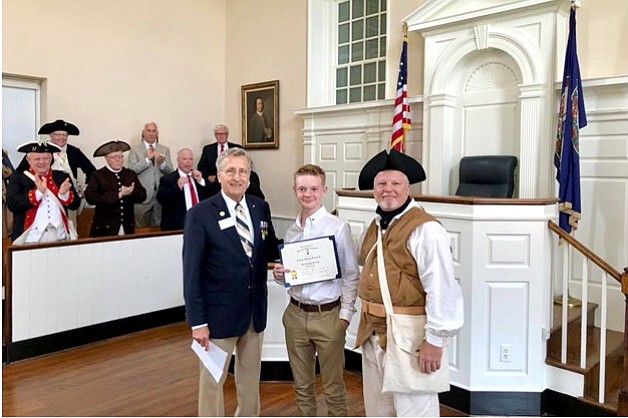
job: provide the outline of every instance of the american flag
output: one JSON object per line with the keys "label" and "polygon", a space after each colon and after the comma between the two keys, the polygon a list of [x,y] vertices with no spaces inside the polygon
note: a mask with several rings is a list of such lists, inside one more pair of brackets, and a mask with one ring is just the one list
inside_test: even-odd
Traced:
{"label": "american flag", "polygon": [[562,88],[559,109],[557,134],[554,164],[557,169],[556,179],[559,183],[559,226],[568,233],[577,228],[581,213],[580,172],[579,139],[579,129],[585,127],[587,124],[579,65],[577,56],[576,35],[576,23],[575,8],[572,7],[570,14],[570,24],[569,35],[565,59]]}
{"label": "american flag", "polygon": [[400,152],[404,152],[405,131],[411,128],[411,123],[410,108],[407,97],[407,33],[404,33],[402,48],[398,73],[396,94],[393,121],[393,125],[391,141],[391,147]]}

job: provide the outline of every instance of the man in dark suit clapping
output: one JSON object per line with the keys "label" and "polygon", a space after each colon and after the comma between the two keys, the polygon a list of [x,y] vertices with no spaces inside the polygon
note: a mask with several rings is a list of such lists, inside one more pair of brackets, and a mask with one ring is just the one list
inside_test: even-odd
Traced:
{"label": "man in dark suit clapping", "polygon": [[157,201],[162,205],[161,230],[176,230],[183,229],[185,216],[188,210],[206,198],[219,192],[220,186],[216,183],[210,183],[204,179],[201,172],[193,169],[194,156],[191,150],[187,148],[183,148],[177,154],[177,161],[178,169],[161,177],[157,193]]}
{"label": "man in dark suit clapping", "polygon": [[201,363],[200,370],[199,395],[199,416],[224,416],[223,388],[234,347],[236,351],[236,384],[238,396],[238,408],[235,416],[256,416],[260,415],[259,384],[263,333],[267,319],[267,263],[278,258],[277,241],[272,223],[268,203],[254,196],[245,195],[251,172],[251,163],[247,153],[242,148],[232,148],[219,155],[217,162],[217,176],[221,186],[221,192],[203,201],[188,211],[185,219],[183,253],[184,293],[187,320],[192,329],[192,338],[207,350],[211,344],[215,344],[228,353],[222,378],[217,383]]}
{"label": "man in dark suit clapping", "polygon": [[201,155],[198,166],[198,170],[202,172],[204,178],[212,183],[217,181],[216,174],[217,176],[216,162],[219,155],[229,149],[234,148],[241,148],[241,145],[234,143],[228,142],[229,130],[227,126],[222,124],[217,124],[214,129],[214,135],[216,142],[204,146]]}

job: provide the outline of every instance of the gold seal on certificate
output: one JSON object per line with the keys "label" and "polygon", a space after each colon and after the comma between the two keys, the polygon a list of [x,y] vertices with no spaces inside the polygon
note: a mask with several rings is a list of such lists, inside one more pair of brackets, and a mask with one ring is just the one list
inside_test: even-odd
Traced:
{"label": "gold seal on certificate", "polygon": [[339,262],[337,252],[336,244],[334,236],[327,236],[325,237],[289,243],[280,244],[281,262],[285,268],[290,269],[290,272],[284,273],[285,286],[288,287],[310,283],[336,279],[341,277]]}

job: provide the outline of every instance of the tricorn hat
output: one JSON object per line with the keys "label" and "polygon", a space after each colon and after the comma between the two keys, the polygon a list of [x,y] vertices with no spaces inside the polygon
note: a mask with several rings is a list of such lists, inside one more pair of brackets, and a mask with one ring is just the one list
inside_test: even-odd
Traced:
{"label": "tricorn hat", "polygon": [[374,185],[374,180],[376,176],[380,171],[389,170],[395,170],[403,172],[408,178],[410,184],[421,182],[426,179],[425,171],[419,162],[413,158],[392,148],[389,153],[382,151],[369,160],[362,169],[359,175],[358,184],[360,190],[372,190]]}
{"label": "tricorn hat", "polygon": [[57,131],[65,131],[69,135],[79,135],[79,130],[77,126],[61,119],[52,122],[46,123],[39,129],[38,134],[50,134]]}
{"label": "tricorn hat", "polygon": [[114,140],[105,143],[100,146],[95,150],[93,155],[94,157],[105,156],[113,152],[122,151],[122,152],[127,151],[131,148],[129,144],[123,141]]}
{"label": "tricorn hat", "polygon": [[62,151],[59,147],[54,144],[45,142],[36,142],[32,142],[26,143],[22,145],[18,148],[18,152],[29,153],[33,152],[40,153],[49,153],[53,154]]}

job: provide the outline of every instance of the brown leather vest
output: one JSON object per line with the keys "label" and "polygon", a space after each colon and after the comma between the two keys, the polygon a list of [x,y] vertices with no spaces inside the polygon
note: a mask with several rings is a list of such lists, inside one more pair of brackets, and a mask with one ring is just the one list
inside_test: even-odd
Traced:
{"label": "brown leather vest", "polygon": [[[383,255],[387,280],[393,306],[425,306],[425,294],[420,279],[415,259],[406,247],[409,236],[417,227],[428,221],[437,220],[420,208],[413,207],[390,225],[382,237]],[[370,225],[364,238],[358,257],[359,264],[363,266],[360,276],[358,294],[362,300],[383,304],[379,283],[376,248],[378,228],[374,220]],[[360,321],[356,338],[356,347],[361,346],[374,331],[379,335],[381,348],[386,349],[386,319],[361,312]]]}

